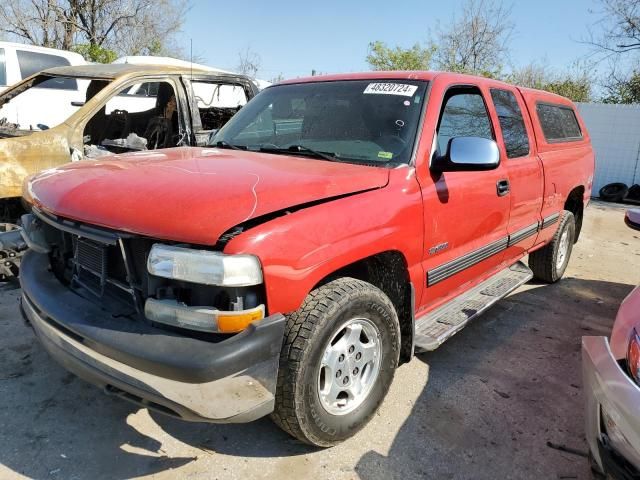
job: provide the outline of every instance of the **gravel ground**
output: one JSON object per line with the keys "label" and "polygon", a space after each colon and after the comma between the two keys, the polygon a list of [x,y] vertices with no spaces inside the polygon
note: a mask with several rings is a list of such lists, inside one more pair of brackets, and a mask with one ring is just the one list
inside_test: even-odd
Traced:
{"label": "gravel ground", "polygon": [[21,320],[18,308],[19,289],[7,284],[0,291],[0,479],[27,478],[60,479],[187,478],[237,478],[397,479],[421,478],[448,479],[589,479],[586,457],[549,448],[548,442],[568,447],[586,455],[580,358],[580,336],[609,334],[618,304],[640,279],[640,235],[623,225],[623,207],[593,202],[588,209],[582,238],[575,247],[566,277],[558,285],[526,284],[436,351],[419,356],[398,370],[393,386],[378,415],[358,436],[333,449],[314,450],[287,437],[266,418],[248,425],[191,424],[174,420],[110,397],[64,371],[45,354]]}

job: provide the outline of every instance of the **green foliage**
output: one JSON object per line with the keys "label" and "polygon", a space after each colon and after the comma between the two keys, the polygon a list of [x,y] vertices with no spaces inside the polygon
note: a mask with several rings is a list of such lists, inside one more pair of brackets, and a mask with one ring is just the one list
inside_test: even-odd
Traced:
{"label": "green foliage", "polygon": [[152,39],[150,43],[147,47],[147,55],[156,56],[158,56],[164,53],[164,49],[163,45],[161,41],[157,39]]}
{"label": "green foliage", "polygon": [[435,46],[431,45],[424,47],[417,43],[410,48],[404,49],[398,46],[391,48],[381,41],[377,41],[369,43],[369,50],[366,59],[367,62],[373,70],[428,70],[433,56],[435,52]]}
{"label": "green foliage", "polygon": [[79,44],[72,47],[72,51],[80,54],[88,61],[107,64],[112,62],[117,59],[118,55],[115,51],[103,47],[99,45],[91,44]]}
{"label": "green foliage", "polygon": [[615,79],[606,86],[608,93],[602,100],[605,103],[612,103],[625,104],[640,103],[640,71],[634,71],[629,78],[621,80]]}
{"label": "green foliage", "polygon": [[591,98],[591,83],[585,78],[566,78],[549,82],[541,85],[541,89],[566,97],[575,102],[589,102]]}

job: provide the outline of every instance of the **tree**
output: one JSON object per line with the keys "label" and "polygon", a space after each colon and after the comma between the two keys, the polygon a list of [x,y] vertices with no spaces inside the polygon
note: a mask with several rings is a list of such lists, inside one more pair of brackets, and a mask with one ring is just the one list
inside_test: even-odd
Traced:
{"label": "tree", "polygon": [[[587,38],[584,42],[594,46],[595,54],[602,59],[608,59],[612,65],[603,82],[605,93],[601,100],[606,103],[640,103],[640,72],[636,68],[637,62],[633,61],[636,57],[640,58],[640,0],[598,0],[603,8],[598,12],[600,16],[597,22],[589,28]],[[622,57],[631,58],[634,69],[621,76],[617,71],[621,62],[614,62]]]}
{"label": "tree", "polygon": [[90,61],[104,61],[119,55],[131,55],[162,54],[173,48],[173,38],[182,25],[187,7],[186,0],[13,0],[0,3],[0,31],[18,40],[35,45],[79,51]]}
{"label": "tree", "polygon": [[239,63],[236,69],[239,73],[246,75],[253,79],[255,79],[258,72],[261,66],[261,59],[260,55],[255,52],[248,46],[247,48],[239,52]]}
{"label": "tree", "polygon": [[585,78],[566,76],[566,77],[551,81],[542,86],[542,89],[566,97],[575,102],[589,102],[591,99],[591,82]]}
{"label": "tree", "polygon": [[533,62],[518,68],[512,68],[512,72],[504,76],[504,80],[515,85],[531,88],[540,89],[547,83],[551,74],[546,65],[535,62]]}
{"label": "tree", "polygon": [[367,62],[373,70],[428,70],[436,48],[432,45],[424,47],[417,43],[408,49],[404,49],[398,46],[391,48],[381,41],[377,41],[369,43],[369,50],[366,59]]}
{"label": "tree", "polygon": [[605,87],[606,93],[602,100],[605,103],[619,103],[623,104],[640,103],[640,71],[634,70],[630,75],[621,78],[614,73],[613,71]]}
{"label": "tree", "polygon": [[585,42],[594,46],[596,50],[606,55],[615,54],[621,54],[634,51],[640,51],[640,0],[598,0],[603,9],[599,12],[600,18],[589,30],[588,37]]}
{"label": "tree", "polygon": [[463,7],[460,19],[453,17],[449,27],[445,29],[439,27],[436,34],[437,53],[435,57],[438,68],[442,70],[495,77],[499,76],[509,56],[509,45],[513,29],[513,24],[510,19],[511,9],[491,0],[468,0]]}
{"label": "tree", "polygon": [[564,96],[576,102],[587,102],[591,100],[592,86],[594,82],[589,65],[583,63],[577,62],[569,69],[561,73],[557,73],[550,70],[544,65],[534,62],[519,68],[513,69],[511,73],[504,76],[504,80],[519,86],[533,88],[547,91]]}

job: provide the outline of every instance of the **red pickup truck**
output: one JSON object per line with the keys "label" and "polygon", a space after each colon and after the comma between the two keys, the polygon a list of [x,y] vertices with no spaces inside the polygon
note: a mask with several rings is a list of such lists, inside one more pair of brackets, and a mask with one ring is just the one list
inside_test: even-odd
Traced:
{"label": "red pickup truck", "polygon": [[32,212],[23,218],[23,234],[30,247],[22,262],[22,312],[45,348],[69,370],[118,396],[188,421],[245,422],[270,414],[279,426],[304,442],[329,447],[353,435],[367,423],[383,400],[399,364],[410,361],[415,351],[434,350],[487,308],[532,277],[551,283],[561,279],[578,236],[593,183],[594,157],[587,131],[573,104],[563,97],[474,76],[424,72],[374,72],[293,80],[267,88],[240,110],[203,148],[179,148],[122,155],[55,168],[28,179],[23,192]]}

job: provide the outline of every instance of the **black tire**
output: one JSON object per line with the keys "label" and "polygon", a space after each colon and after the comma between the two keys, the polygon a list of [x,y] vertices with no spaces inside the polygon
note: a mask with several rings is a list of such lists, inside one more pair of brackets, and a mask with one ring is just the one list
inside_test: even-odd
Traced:
{"label": "black tire", "polygon": [[626,196],[629,189],[627,185],[623,183],[612,183],[602,187],[599,192],[600,199],[610,202],[619,202],[623,200]]}
{"label": "black tire", "polygon": [[640,185],[636,184],[632,186],[631,186],[628,191],[626,197],[627,199],[636,200],[640,200]]}
{"label": "black tire", "polygon": [[[565,271],[568,264],[574,243],[575,235],[575,218],[571,212],[566,210],[561,213],[558,227],[550,242],[544,247],[529,254],[528,264],[533,272],[535,278],[548,283],[554,283],[561,279]],[[566,254],[563,263],[559,266],[557,262],[563,233],[568,230],[568,245],[566,245]]]}
{"label": "black tire", "polygon": [[[271,416],[275,423],[289,434],[306,443],[321,447],[333,446],[356,434],[371,418],[379,407],[387,393],[399,362],[400,340],[398,317],[393,305],[385,294],[371,284],[351,278],[341,278],[323,285],[310,293],[298,311],[288,315],[279,367],[275,409]],[[357,317],[367,318],[378,329],[381,349],[380,370],[368,394],[361,403],[351,412],[339,415],[329,413],[320,401],[318,381],[322,356],[326,347],[345,321]]]}

